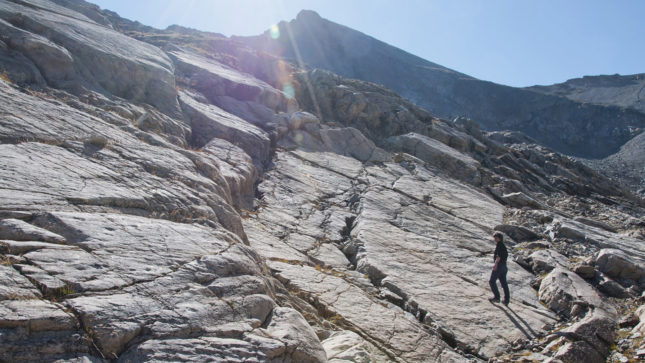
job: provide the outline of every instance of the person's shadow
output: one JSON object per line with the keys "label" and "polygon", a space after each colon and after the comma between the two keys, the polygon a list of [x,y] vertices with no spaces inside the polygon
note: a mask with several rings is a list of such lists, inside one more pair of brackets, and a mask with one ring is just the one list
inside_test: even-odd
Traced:
{"label": "person's shadow", "polygon": [[504,313],[515,326],[518,329],[529,339],[537,338],[539,334],[534,331],[528,323],[513,310],[510,306],[505,307],[499,306],[501,305],[493,304]]}

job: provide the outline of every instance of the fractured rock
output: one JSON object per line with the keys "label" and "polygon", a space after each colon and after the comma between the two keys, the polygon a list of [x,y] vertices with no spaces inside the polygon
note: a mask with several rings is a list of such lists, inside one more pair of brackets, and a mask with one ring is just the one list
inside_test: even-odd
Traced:
{"label": "fractured rock", "polygon": [[0,221],[0,239],[7,239],[17,241],[42,241],[62,244],[65,243],[65,238],[59,235],[17,219],[4,219]]}
{"label": "fractured rock", "polygon": [[185,92],[181,92],[179,98],[182,108],[190,120],[192,130],[192,144],[197,147],[201,147],[205,145],[214,138],[224,139],[241,148],[256,161],[261,163],[268,157],[270,142],[268,135],[263,131],[257,127],[213,105],[201,103]]}
{"label": "fractured rock", "polygon": [[564,256],[555,251],[548,249],[544,249],[533,252],[528,258],[530,262],[533,271],[538,274],[541,274],[549,272],[557,267],[565,268],[566,269],[568,265],[568,259]]}
{"label": "fractured rock", "polygon": [[478,184],[480,178],[478,170],[479,163],[471,157],[452,148],[430,137],[414,133],[392,137],[388,139],[388,143],[389,147],[396,151],[401,151],[409,153],[421,159],[431,165],[445,171],[450,175],[462,180],[475,184]]}
{"label": "fractured rock", "polygon": [[595,259],[595,264],[598,270],[606,274],[611,277],[629,279],[636,281],[641,281],[645,276],[645,268],[642,263],[635,260],[623,251],[616,249],[606,248],[599,251]]}
{"label": "fractured rock", "polygon": [[614,308],[603,302],[600,297],[589,284],[576,274],[561,267],[555,267],[547,276],[542,279],[539,290],[539,294],[540,300],[544,301],[551,309],[565,316],[570,317],[576,311],[580,310],[574,310],[575,305],[589,306],[604,311],[607,316],[615,316],[616,312]]}

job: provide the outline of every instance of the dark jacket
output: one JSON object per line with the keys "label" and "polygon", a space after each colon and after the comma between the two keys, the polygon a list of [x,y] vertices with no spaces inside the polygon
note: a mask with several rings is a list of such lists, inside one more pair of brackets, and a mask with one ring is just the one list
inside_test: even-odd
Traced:
{"label": "dark jacket", "polygon": [[506,247],[503,242],[498,242],[495,249],[494,256],[494,263],[497,259],[497,257],[500,257],[500,264],[506,264],[508,256],[508,252]]}

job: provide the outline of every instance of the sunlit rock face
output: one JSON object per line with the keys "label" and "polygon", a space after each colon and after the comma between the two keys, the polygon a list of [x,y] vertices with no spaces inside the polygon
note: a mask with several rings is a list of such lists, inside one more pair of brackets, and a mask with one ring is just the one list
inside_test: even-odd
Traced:
{"label": "sunlit rock face", "polygon": [[[157,31],[81,1],[0,1],[0,199],[0,361],[15,361],[454,362],[522,358],[595,361],[612,354],[616,325],[644,288],[643,200],[584,165],[511,132],[485,133],[470,118],[442,119],[382,86],[299,65],[222,36],[174,26]],[[488,280],[492,266],[493,230],[506,233],[511,301],[508,306],[490,303]],[[271,30],[272,40],[285,37],[282,26]]]}

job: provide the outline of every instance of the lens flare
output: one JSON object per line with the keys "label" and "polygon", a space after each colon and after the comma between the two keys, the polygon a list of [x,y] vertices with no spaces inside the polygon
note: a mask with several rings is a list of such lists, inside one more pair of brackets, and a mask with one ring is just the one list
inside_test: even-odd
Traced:
{"label": "lens flare", "polygon": [[295,92],[294,88],[290,83],[286,83],[283,87],[283,92],[288,99],[291,99],[295,97]]}
{"label": "lens flare", "polygon": [[275,39],[279,38],[280,34],[280,31],[278,26],[276,25],[272,25],[270,29],[270,34],[271,38]]}
{"label": "lens flare", "polygon": [[297,133],[294,135],[294,139],[296,143],[301,143],[304,139],[303,135],[301,133]]}

